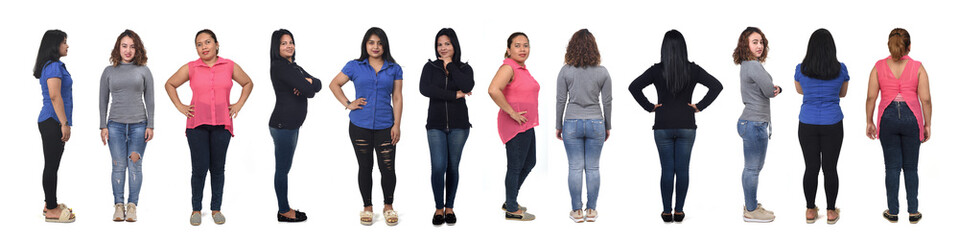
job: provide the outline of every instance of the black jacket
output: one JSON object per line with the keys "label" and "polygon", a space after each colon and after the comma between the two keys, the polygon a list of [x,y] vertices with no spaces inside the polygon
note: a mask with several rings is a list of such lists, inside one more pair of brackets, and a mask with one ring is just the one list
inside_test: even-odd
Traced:
{"label": "black jacket", "polygon": [[469,120],[467,104],[464,98],[456,99],[456,91],[471,92],[474,86],[473,69],[466,63],[460,63],[452,62],[446,65],[446,69],[449,73],[448,76],[444,70],[442,59],[441,60],[429,61],[424,65],[420,81],[420,92],[425,96],[430,98],[426,128],[429,129],[459,129],[472,128]]}
{"label": "black jacket", "polygon": [[[693,91],[697,83],[705,86],[709,89],[701,101],[695,104],[700,111],[704,110],[716,99],[723,88],[722,83],[712,76],[694,62],[690,68],[689,76],[692,81],[676,95],[668,90],[666,80],[663,76],[664,69],[663,64],[657,63],[648,69],[633,81],[628,88],[634,98],[646,111],[651,112],[655,111],[655,121],[652,129],[696,129],[695,118],[695,109],[687,104],[692,103]],[[656,108],[654,104],[649,101],[642,91],[646,87],[653,84],[657,93],[657,103],[663,106]]]}
{"label": "black jacket", "polygon": [[[314,77],[309,74],[294,62],[290,62],[284,59],[271,61],[270,74],[276,98],[275,106],[269,121],[269,126],[273,128],[284,129],[296,129],[300,127],[304,121],[307,113],[307,98],[313,98],[315,94],[321,90],[322,86],[320,79]],[[309,78],[313,79],[312,84],[304,78]],[[294,88],[298,91],[299,95],[294,94]]]}

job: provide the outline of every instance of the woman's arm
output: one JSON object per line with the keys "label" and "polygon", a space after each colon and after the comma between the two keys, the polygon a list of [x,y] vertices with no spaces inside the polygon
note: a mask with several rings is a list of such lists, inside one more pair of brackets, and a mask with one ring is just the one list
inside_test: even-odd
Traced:
{"label": "woman's arm", "polygon": [[924,130],[923,128],[925,138],[921,142],[925,142],[929,140],[931,136],[932,103],[931,100],[930,86],[927,73],[923,66],[920,66],[919,75],[919,86],[917,90],[921,104],[923,114],[924,124]]}
{"label": "woman's arm", "polygon": [[155,93],[154,80],[151,72],[148,68],[144,66],[144,93],[143,98],[144,102],[147,112],[147,128],[145,131],[145,142],[152,140],[153,136],[153,131],[155,124],[155,118],[154,114],[155,110]]}
{"label": "woman's arm", "polygon": [[[435,67],[431,66],[433,63],[427,63],[424,67],[421,73],[421,79],[419,83],[419,89],[421,94],[427,97],[439,99],[448,101],[457,99],[461,97],[456,91],[447,90],[433,84],[431,80],[432,76],[434,76]],[[452,78],[452,74],[448,77]]]}
{"label": "woman's arm", "polygon": [[869,139],[877,139],[876,130],[877,130],[873,120],[876,100],[879,94],[880,89],[879,86],[877,72],[875,66],[871,71],[868,82],[867,95],[865,107],[866,113],[866,121],[867,125],[866,134]]}
{"label": "woman's arm", "polygon": [[657,104],[655,105],[651,103],[642,91],[646,87],[652,84],[654,79],[651,72],[652,67],[632,81],[628,88],[629,92],[630,92],[634,99],[642,108],[648,112],[653,112],[657,108],[662,106],[662,104]]}
{"label": "woman's arm", "polygon": [[109,138],[109,133],[107,127],[107,117],[109,102],[110,95],[109,84],[109,79],[107,74],[109,67],[107,67],[101,75],[99,93],[99,106],[100,122],[99,124],[101,132],[100,134],[102,143],[106,146],[106,142]]}
{"label": "woman's arm", "polygon": [[803,91],[801,85],[799,81],[794,81],[795,85],[795,88],[798,94],[803,95]]}
{"label": "woman's arm", "polygon": [[363,107],[366,103],[366,98],[361,98],[355,99],[354,101],[350,102],[345,95],[341,87],[346,84],[350,80],[348,76],[341,72],[334,77],[329,86],[330,91],[332,92],[337,101],[341,103],[347,110],[363,109]]}
{"label": "woman's arm", "polygon": [[708,91],[701,101],[691,106],[698,112],[703,110],[711,104],[718,96],[723,89],[722,83],[703,69],[699,68],[700,72],[699,83],[707,87]]}
{"label": "woman's arm", "polygon": [[508,103],[503,92],[507,84],[511,82],[513,75],[513,71],[511,67],[507,65],[502,65],[494,76],[488,89],[488,93],[496,105],[500,108],[519,124],[526,123],[527,119],[524,115],[528,111],[519,112],[515,112],[513,108]]}
{"label": "woman's arm", "polygon": [[246,74],[238,64],[234,64],[233,76],[232,76],[235,81],[242,86],[242,90],[241,95],[237,102],[229,106],[230,115],[232,118],[236,118],[239,112],[247,100],[252,91],[253,87],[253,83],[249,76]]}
{"label": "woman's arm", "polygon": [[61,94],[61,86],[62,82],[61,78],[57,77],[53,77],[46,80],[47,83],[49,96],[56,115],[60,121],[62,137],[61,136],[61,141],[66,142],[70,139],[71,129],[66,116],[64,101]]}
{"label": "woman's arm", "polygon": [[844,81],[840,90],[840,98],[844,98],[846,96],[848,88],[848,81]]}
{"label": "woman's arm", "polygon": [[188,118],[194,117],[193,110],[194,112],[193,105],[184,105],[179,98],[176,89],[187,81],[189,80],[189,72],[188,65],[184,64],[180,69],[171,76],[165,84],[165,89],[169,96],[171,101],[177,109],[182,114],[183,114]]}
{"label": "woman's arm", "polygon": [[306,76],[301,76],[298,69],[288,62],[284,63],[278,61],[274,61],[271,64],[271,77],[293,88],[298,94],[300,96],[308,98],[312,98],[318,90],[314,91],[315,89],[312,83],[316,79],[308,80]]}
{"label": "woman's arm", "polygon": [[449,74],[450,78],[457,88],[463,93],[467,93],[467,95],[470,95],[472,90],[475,86],[473,70],[467,63],[456,63],[452,64],[448,64],[446,68]]}
{"label": "woman's arm", "polygon": [[400,138],[400,130],[402,115],[403,107],[402,84],[402,79],[394,80],[393,87],[392,97],[393,107],[394,123],[391,129],[391,134],[392,144],[395,145],[399,142]]}

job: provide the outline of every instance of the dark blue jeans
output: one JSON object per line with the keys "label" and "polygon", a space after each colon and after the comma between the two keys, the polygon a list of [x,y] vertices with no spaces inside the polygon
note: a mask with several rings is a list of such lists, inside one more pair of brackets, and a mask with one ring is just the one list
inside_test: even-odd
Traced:
{"label": "dark blue jeans", "polygon": [[[427,135],[431,158],[431,181],[435,204],[435,209],[453,208],[459,177],[459,164],[464,146],[469,134],[470,129],[427,129]],[[446,196],[444,201],[444,186]]]}
{"label": "dark blue jeans", "polygon": [[518,211],[518,205],[517,201],[519,189],[536,163],[536,148],[535,133],[533,128],[518,134],[506,143],[507,163],[507,171],[505,179],[506,199],[506,209],[510,212],[514,212]]}
{"label": "dark blue jeans", "polygon": [[275,162],[274,187],[277,199],[279,213],[284,213],[291,210],[288,200],[288,174],[291,168],[292,162],[298,139],[298,135],[299,129],[281,129],[270,127],[270,132],[273,139],[275,150]]}
{"label": "dark blue jeans", "polygon": [[908,204],[908,210],[910,214],[918,213],[918,170],[919,150],[921,143],[918,126],[916,117],[905,102],[892,102],[885,110],[881,117],[879,137],[883,150],[885,162],[885,182],[889,214],[899,214],[899,181],[900,171],[903,172]]}
{"label": "dark blue jeans", "polygon": [[663,212],[668,213],[672,211],[672,204],[674,181],[675,177],[676,202],[675,209],[676,212],[683,212],[684,204],[689,183],[689,165],[691,153],[696,134],[696,129],[658,129],[653,131],[659,154],[662,169],[661,176],[661,192],[663,203]]}
{"label": "dark blue jeans", "polygon": [[221,206],[223,193],[226,154],[232,135],[232,134],[221,125],[216,126],[206,125],[202,125],[195,128],[186,130],[186,134],[191,153],[192,169],[192,176],[191,180],[192,192],[192,203],[193,211],[202,211],[202,204],[203,192],[207,171],[210,175],[212,197],[210,205],[210,209],[214,211],[219,211]]}

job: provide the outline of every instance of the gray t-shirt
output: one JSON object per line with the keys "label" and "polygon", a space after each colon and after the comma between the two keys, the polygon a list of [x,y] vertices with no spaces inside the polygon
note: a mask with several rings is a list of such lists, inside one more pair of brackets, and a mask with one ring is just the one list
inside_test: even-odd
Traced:
{"label": "gray t-shirt", "polygon": [[[611,129],[611,105],[612,101],[611,90],[612,86],[609,74],[605,67],[601,66],[577,67],[569,65],[564,65],[559,74],[557,81],[556,89],[557,93],[556,98],[557,102],[556,107],[556,129],[563,129],[563,119],[604,119],[605,130]],[[602,96],[602,109],[599,108],[600,96]]]}
{"label": "gray t-shirt", "polygon": [[744,120],[762,122],[771,122],[770,105],[770,98],[774,97],[775,86],[770,75],[767,73],[762,64],[754,60],[742,62],[740,74],[741,80],[741,88],[742,100],[745,106],[740,118],[740,120]]}
{"label": "gray t-shirt", "polygon": [[[146,121],[148,128],[154,128],[154,90],[152,73],[147,66],[139,66],[129,63],[121,63],[116,66],[107,66],[101,75],[99,99],[100,128],[106,128],[108,119],[115,122],[129,124]],[[109,107],[109,119],[108,116],[108,105]]]}

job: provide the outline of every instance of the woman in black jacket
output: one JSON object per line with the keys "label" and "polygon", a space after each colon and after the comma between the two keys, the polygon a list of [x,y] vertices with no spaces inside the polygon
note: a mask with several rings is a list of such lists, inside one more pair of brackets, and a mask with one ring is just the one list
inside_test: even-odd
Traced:
{"label": "woman in black jacket", "polygon": [[271,61],[270,74],[276,98],[276,103],[269,122],[270,132],[274,142],[276,165],[274,179],[274,186],[279,207],[277,218],[279,222],[299,222],[304,221],[308,218],[305,213],[290,208],[287,197],[287,175],[290,170],[298,138],[299,128],[304,121],[307,113],[307,98],[311,98],[323,88],[321,81],[313,77],[295,63],[295,47],[292,33],[285,29],[280,29],[273,32],[271,46]]}
{"label": "woman in black jacket", "polygon": [[[430,98],[426,128],[431,157],[432,175],[431,179],[436,209],[432,222],[436,226],[445,222],[451,224],[456,223],[456,217],[453,211],[453,204],[459,177],[458,168],[461,155],[471,127],[465,97],[471,95],[471,91],[474,86],[473,71],[469,64],[461,62],[461,53],[459,43],[454,30],[450,28],[443,28],[437,33],[434,43],[437,60],[427,62],[423,68],[420,83],[420,92],[425,96]],[[444,186],[446,190],[444,199]]]}

